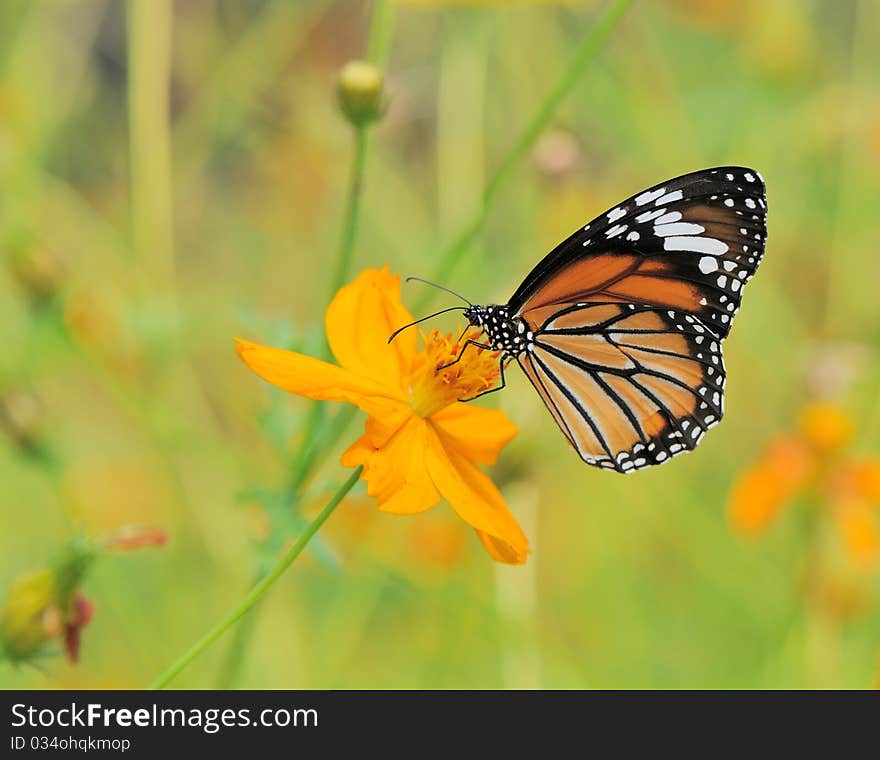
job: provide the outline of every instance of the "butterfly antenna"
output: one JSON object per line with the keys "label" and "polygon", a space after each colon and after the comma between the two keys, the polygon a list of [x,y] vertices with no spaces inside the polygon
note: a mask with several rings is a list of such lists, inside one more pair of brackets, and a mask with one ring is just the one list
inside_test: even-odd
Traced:
{"label": "butterfly antenna", "polygon": [[446,287],[431,281],[415,276],[410,276],[405,279],[406,282],[415,281],[423,283],[451,294],[459,298],[470,306],[474,306],[471,302],[458,293]]}
{"label": "butterfly antenna", "polygon": [[389,344],[403,331],[422,322],[451,311],[459,310],[464,311],[465,307],[458,306],[460,307],[450,307],[439,311],[416,320],[399,328],[392,333],[388,340]]}

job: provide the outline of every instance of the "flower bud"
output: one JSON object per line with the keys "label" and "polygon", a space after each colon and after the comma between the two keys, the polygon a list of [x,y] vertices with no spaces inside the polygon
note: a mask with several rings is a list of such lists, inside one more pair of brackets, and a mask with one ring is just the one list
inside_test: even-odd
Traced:
{"label": "flower bud", "polygon": [[8,436],[21,450],[32,453],[40,450],[45,434],[45,417],[43,405],[38,397],[30,391],[16,388],[11,388],[0,393],[0,430]]}
{"label": "flower bud", "polygon": [[0,650],[12,662],[25,661],[39,656],[53,640],[62,645],[72,663],[77,661],[81,630],[91,619],[94,607],[78,589],[99,551],[96,545],[86,539],[78,538],[69,543],[53,565],[23,575],[14,581],[0,613]]}
{"label": "flower bud", "polygon": [[33,304],[38,306],[46,304],[53,300],[63,286],[66,274],[63,262],[54,250],[34,242],[29,242],[14,247],[9,260],[11,272],[17,283]]}
{"label": "flower bud", "polygon": [[357,127],[379,120],[384,110],[385,102],[382,73],[372,64],[360,61],[352,61],[345,65],[340,74],[337,87],[338,96],[341,109],[351,123]]}
{"label": "flower bud", "polygon": [[21,576],[14,581],[0,615],[0,645],[6,657],[12,661],[21,661],[35,655],[53,638],[61,631],[61,616],[54,599],[52,574],[47,568]]}

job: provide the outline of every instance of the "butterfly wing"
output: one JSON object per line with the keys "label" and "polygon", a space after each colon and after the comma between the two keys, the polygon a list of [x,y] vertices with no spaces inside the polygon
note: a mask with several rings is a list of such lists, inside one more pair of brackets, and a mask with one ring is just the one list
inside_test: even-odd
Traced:
{"label": "butterfly wing", "polygon": [[509,309],[535,327],[564,306],[587,301],[600,301],[640,304],[686,311],[697,317],[719,337],[724,338],[739,307],[743,286],[751,279],[762,256],[766,237],[766,202],[764,182],[757,171],[740,167],[720,167],[687,174],[650,188],[615,206],[563,241],[533,269],[508,303]]}
{"label": "butterfly wing", "polygon": [[550,318],[535,334],[532,345],[518,356],[519,364],[538,391],[560,428],[585,462],[596,466],[626,472],[664,462],[677,454],[694,449],[704,433],[722,418],[725,375],[719,337],[696,317],[685,312],[619,303],[596,303],[570,307]]}
{"label": "butterfly wing", "polygon": [[532,329],[532,344],[516,358],[573,447],[586,463],[623,472],[661,463],[696,446],[704,433],[722,419],[725,375],[721,346],[740,304],[743,286],[752,277],[763,254],[766,235],[766,201],[764,183],[757,171],[739,167],[721,167],[688,174],[645,190],[604,213],[559,245],[528,275],[507,306]]}

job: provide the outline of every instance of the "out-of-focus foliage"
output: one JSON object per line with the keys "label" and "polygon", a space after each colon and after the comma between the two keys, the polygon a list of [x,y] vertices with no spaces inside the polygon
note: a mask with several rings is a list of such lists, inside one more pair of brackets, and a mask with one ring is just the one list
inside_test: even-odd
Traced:
{"label": "out-of-focus foliage", "polygon": [[[508,389],[477,403],[502,407],[521,428],[492,474],[529,537],[533,551],[525,567],[497,567],[446,507],[406,518],[379,513],[360,491],[349,497],[259,610],[236,685],[248,687],[868,687],[876,684],[880,640],[878,568],[853,560],[829,511],[810,500],[779,512],[758,538],[733,530],[726,513],[731,490],[809,402],[831,400],[846,407],[854,460],[880,452],[880,326],[878,304],[880,220],[880,6],[865,0],[636,2],[489,215],[484,234],[446,284],[475,301],[503,302],[530,267],[561,238],[625,196],[670,176],[716,163],[756,166],[768,181],[768,250],[724,350],[729,376],[725,421],[687,458],[626,478],[588,468],[571,452],[529,384],[511,368]],[[0,595],[70,539],[73,524],[93,534],[132,524],[159,525],[173,537],[168,548],[95,565],[85,588],[100,610],[88,626],[76,668],[54,659],[48,673],[0,665],[2,687],[142,687],[240,598],[254,577],[260,541],[284,512],[267,494],[285,481],[308,404],[258,383],[233,354],[231,336],[318,353],[339,237],[353,139],[335,91],[341,66],[365,56],[369,3],[209,0],[125,4],[108,0],[13,1],[0,3],[0,311],[4,339],[0,370]],[[372,133],[354,268],[389,264],[395,272],[427,275],[480,200],[484,183],[569,60],[600,3],[409,3],[396,7],[385,85],[388,108]],[[307,518],[342,481],[338,453],[360,433],[359,419],[311,479],[301,513]],[[227,639],[174,682],[195,688],[221,683]],[[861,525],[876,519],[877,502],[864,502]],[[403,297],[413,304],[423,286],[410,284]]]}

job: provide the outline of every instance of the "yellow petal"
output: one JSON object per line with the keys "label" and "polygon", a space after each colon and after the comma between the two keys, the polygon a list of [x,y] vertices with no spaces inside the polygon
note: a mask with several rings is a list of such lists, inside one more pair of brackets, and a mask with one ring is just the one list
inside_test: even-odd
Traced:
{"label": "yellow petal", "polygon": [[373,417],[384,420],[386,428],[402,424],[411,413],[403,398],[393,397],[387,387],[342,368],[304,355],[237,339],[236,352],[249,368],[266,381],[291,393],[321,400],[346,401],[354,404]]}
{"label": "yellow petal", "polygon": [[417,337],[415,329],[402,332],[389,346],[388,339],[394,330],[412,321],[412,317],[400,301],[400,278],[391,274],[386,266],[383,270],[367,269],[352,282],[339,291],[328,308],[326,315],[326,334],[333,353],[340,365],[354,373],[392,387],[398,395],[407,391],[404,386],[412,358],[415,354]]}
{"label": "yellow petal", "polygon": [[368,435],[363,436],[345,452],[341,461],[344,466],[365,465],[361,478],[368,483],[367,494],[377,498],[381,510],[398,514],[411,514],[426,510],[439,501],[439,494],[428,473],[425,461],[426,438],[427,424],[419,418],[411,417],[388,441],[385,446],[376,449]]}
{"label": "yellow petal", "polygon": [[522,551],[518,551],[515,547],[480,530],[475,530],[476,534],[491,557],[496,561],[508,564],[524,564],[527,558],[528,550]]}
{"label": "yellow petal", "polygon": [[457,450],[470,460],[489,465],[495,464],[499,451],[517,434],[517,427],[510,421],[505,413],[499,410],[491,410],[464,403],[455,403],[433,415],[430,420],[435,426],[445,447]]}
{"label": "yellow petal", "polygon": [[436,432],[432,428],[428,428],[427,466],[434,484],[460,517],[476,529],[490,536],[500,546],[506,546],[505,551],[490,552],[496,560],[505,556],[516,557],[519,562],[524,561],[528,550],[528,542],[517,522],[506,506],[500,493],[490,479],[474,464],[452,447],[444,447]]}

